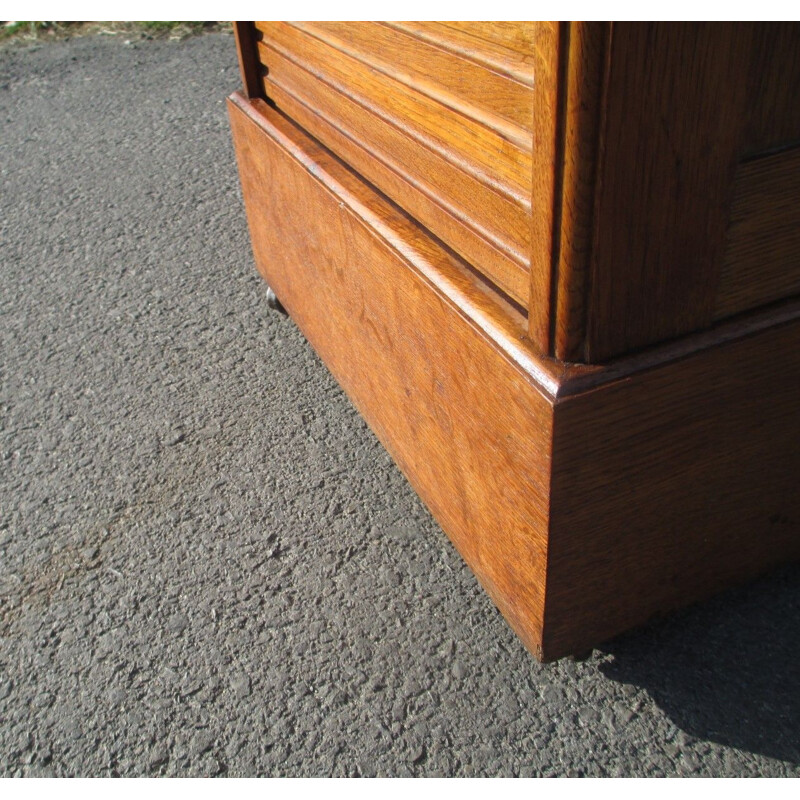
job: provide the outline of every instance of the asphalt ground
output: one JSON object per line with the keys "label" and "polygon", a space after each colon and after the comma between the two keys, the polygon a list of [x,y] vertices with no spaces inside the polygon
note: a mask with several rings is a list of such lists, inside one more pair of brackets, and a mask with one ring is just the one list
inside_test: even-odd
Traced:
{"label": "asphalt ground", "polygon": [[254,270],[224,103],[239,81],[233,38],[223,33],[176,42],[97,36],[2,50],[0,58],[0,775],[332,775],[800,776],[800,569],[792,567],[599,647],[588,661],[540,666],[516,639],[437,525],[293,324],[267,308],[264,285]]}

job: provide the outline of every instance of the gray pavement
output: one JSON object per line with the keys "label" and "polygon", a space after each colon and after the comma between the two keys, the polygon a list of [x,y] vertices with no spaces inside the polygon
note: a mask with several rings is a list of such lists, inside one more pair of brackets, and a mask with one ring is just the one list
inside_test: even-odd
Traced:
{"label": "gray pavement", "polygon": [[239,78],[232,36],[217,33],[181,42],[95,37],[0,51],[0,775],[800,775],[800,570],[792,567],[603,646],[587,661],[540,666],[515,638],[429,514],[290,320],[267,310],[263,284],[254,271],[224,104]]}

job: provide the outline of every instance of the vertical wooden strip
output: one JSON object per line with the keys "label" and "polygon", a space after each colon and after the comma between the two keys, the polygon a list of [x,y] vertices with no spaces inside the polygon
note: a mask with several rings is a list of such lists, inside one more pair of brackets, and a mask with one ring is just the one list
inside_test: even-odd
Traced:
{"label": "vertical wooden strip", "polygon": [[611,23],[578,23],[569,23],[568,58],[565,79],[566,100],[563,123],[563,172],[561,192],[560,224],[555,259],[555,299],[552,313],[554,317],[552,352],[557,358],[568,361],[584,361],[584,344],[586,325],[587,299],[594,228],[594,211],[598,172],[598,154],[602,145],[605,93],[610,65]]}
{"label": "vertical wooden strip", "polygon": [[235,21],[233,25],[237,48],[238,57],[244,95],[249,99],[263,98],[264,94],[260,74],[261,67],[258,56],[257,45],[257,32],[253,21]]}
{"label": "vertical wooden strip", "polygon": [[560,31],[568,23],[542,22],[535,25],[533,49],[534,64],[532,172],[529,337],[543,353],[550,353],[551,303],[554,240],[558,225],[555,218],[559,162],[559,69]]}

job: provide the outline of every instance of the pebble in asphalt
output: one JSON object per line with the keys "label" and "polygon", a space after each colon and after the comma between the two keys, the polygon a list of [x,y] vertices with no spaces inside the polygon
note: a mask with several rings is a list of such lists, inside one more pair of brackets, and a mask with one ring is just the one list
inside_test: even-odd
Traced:
{"label": "pebble in asphalt", "polygon": [[252,260],[223,100],[240,82],[232,36],[213,34],[178,42],[96,36],[0,51],[0,773],[7,775],[765,775],[800,776],[800,571],[791,568],[609,643],[586,661],[541,666],[523,649],[409,486],[290,320],[270,311]]}

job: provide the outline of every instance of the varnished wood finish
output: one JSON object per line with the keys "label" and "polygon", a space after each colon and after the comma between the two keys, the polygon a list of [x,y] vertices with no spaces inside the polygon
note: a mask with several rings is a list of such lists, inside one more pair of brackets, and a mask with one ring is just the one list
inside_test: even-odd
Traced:
{"label": "varnished wood finish", "polygon": [[533,53],[535,58],[534,69],[534,98],[532,120],[532,181],[529,328],[529,336],[543,354],[551,351],[551,308],[554,274],[554,254],[558,252],[557,238],[560,221],[556,212],[557,199],[560,189],[563,154],[559,122],[559,71],[561,59],[566,57],[563,33],[565,25],[556,23],[539,23],[534,30]]}
{"label": "varnished wood finish", "polygon": [[694,349],[675,345],[605,367],[567,365],[541,355],[525,335],[526,318],[475,278],[474,271],[276,110],[234,94],[229,108],[257,267],[415,487],[527,647],[546,660],[581,651],[625,629],[800,554],[800,495],[795,488],[800,466],[800,306],[787,306],[755,324],[735,322],[702,336]]}
{"label": "varnished wood finish", "polygon": [[788,157],[782,163],[771,153],[800,143],[800,24],[391,22],[387,23],[260,22],[236,24],[246,95],[264,96],[431,231],[528,314],[528,335],[541,351],[566,361],[604,364],[628,353],[707,328],[724,318],[797,293],[797,245],[790,207],[796,195],[800,167]]}
{"label": "varnished wood finish", "polygon": [[[527,309],[529,293],[531,171],[531,130],[507,122],[496,124],[500,117],[485,107],[500,82],[515,89],[506,91],[506,105],[524,98],[523,108],[531,108],[531,88],[515,80],[495,73],[456,54],[441,53],[440,59],[463,63],[458,74],[477,82],[456,97],[451,89],[427,83],[418,87],[409,73],[424,73],[427,68],[413,60],[413,55],[428,44],[405,37],[411,44],[392,53],[393,69],[360,40],[369,40],[372,23],[348,23],[344,28],[363,32],[347,36],[343,28],[299,23],[258,22],[255,27],[263,34],[258,57],[267,68],[263,90],[276,104],[414,216],[453,249],[473,263],[511,297]],[[405,35],[377,25],[378,32],[399,37]]]}
{"label": "varnished wood finish", "polygon": [[509,23],[505,24],[473,22],[396,22],[384,24],[429,42],[440,48],[460,55],[490,68],[499,74],[505,74],[533,87],[534,79],[531,68],[535,61],[532,51],[537,34],[536,27],[541,23],[531,22]]}
{"label": "varnished wood finish", "polygon": [[716,320],[800,293],[800,147],[749,161],[740,165],[734,184],[732,207],[723,264],[718,286],[714,315]]}
{"label": "varnished wood finish", "polygon": [[587,643],[601,641],[622,630],[762,572],[775,564],[800,558],[800,404],[800,322],[794,322],[698,352],[691,356],[558,401],[555,409],[544,644],[545,655],[555,657],[582,649]]}
{"label": "varnished wood finish", "polygon": [[664,23],[614,24],[605,105],[604,143],[599,166],[597,200],[592,217],[595,234],[587,308],[584,360],[600,362],[625,352],[707,327],[713,319],[737,166],[743,159],[800,140],[800,25]]}
{"label": "varnished wood finish", "polygon": [[294,23],[295,27],[314,37],[318,38],[390,78],[494,130],[502,131],[507,138],[525,149],[530,146],[530,129],[533,94],[530,83],[492,69],[462,55],[434,45],[413,35],[381,23],[315,22],[311,23]]}
{"label": "varnished wood finish", "polygon": [[233,23],[233,29],[236,41],[240,72],[244,95],[250,99],[263,98],[263,86],[257,52],[256,37],[257,33],[253,22],[247,21],[238,21]]}
{"label": "varnished wood finish", "polygon": [[[674,337],[709,323],[715,282],[714,265],[718,261],[726,230],[728,189],[735,157],[735,148],[747,65],[741,64],[749,36],[746,26],[662,23],[632,24],[615,24],[607,96],[605,143],[597,207],[593,222],[597,235],[588,300],[586,360],[600,361],[650,343]],[[614,315],[619,322],[608,324]]]}
{"label": "varnished wood finish", "polygon": [[586,299],[590,286],[590,259],[595,241],[594,208],[597,190],[598,154],[602,152],[604,136],[605,91],[608,79],[612,28],[609,23],[564,23],[565,34],[562,46],[566,62],[562,79],[562,89],[560,167],[558,171],[559,189],[556,195],[558,225],[554,247],[554,282],[556,293],[551,309],[550,318],[553,329],[551,352],[559,359],[570,361],[583,361],[587,307]]}

